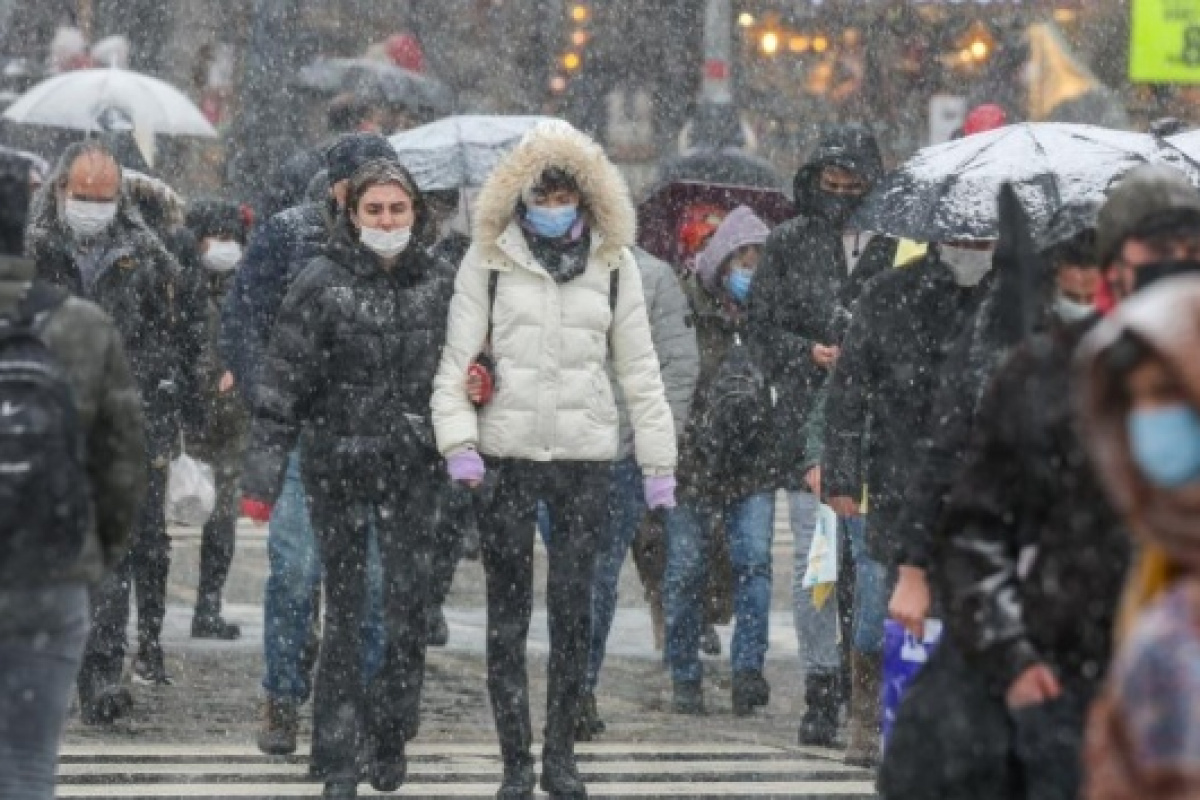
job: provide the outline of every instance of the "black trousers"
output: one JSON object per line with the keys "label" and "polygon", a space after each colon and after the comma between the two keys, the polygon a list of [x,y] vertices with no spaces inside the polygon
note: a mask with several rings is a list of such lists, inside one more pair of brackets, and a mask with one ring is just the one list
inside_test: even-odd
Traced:
{"label": "black trousers", "polygon": [[505,765],[529,763],[532,743],[526,653],[526,644],[532,608],[534,539],[537,500],[548,506],[552,531],[547,582],[547,603],[551,652],[548,666],[545,752],[549,755],[573,754],[575,721],[586,675],[591,629],[591,597],[598,543],[607,524],[611,465],[607,462],[535,462],[512,460],[488,460],[495,480],[492,497],[482,505],[480,524],[482,555],[487,581],[487,683]]}
{"label": "black trousers", "polygon": [[203,527],[200,552],[200,571],[196,607],[198,613],[216,614],[220,612],[222,595],[234,556],[239,499],[242,456],[240,449],[213,463],[216,494],[213,513]]}
{"label": "black trousers", "polygon": [[[362,744],[371,758],[385,762],[402,754],[404,743],[417,736],[425,660],[432,535],[437,488],[442,476],[426,469],[419,474],[401,471],[378,483],[390,487],[388,496],[368,501],[337,489],[340,482],[315,480],[305,482],[310,496],[312,520],[322,559],[326,596],[323,633],[314,693],[312,761],[328,779],[357,780],[357,758]],[[383,665],[371,684],[364,688],[362,674],[361,620],[365,610],[368,533],[375,527],[383,570],[383,595],[386,647]]]}
{"label": "black trousers", "polygon": [[460,487],[448,486],[440,490],[437,518],[434,529],[434,545],[431,582],[431,606],[441,609],[450,591],[457,566],[463,556],[465,548],[465,532],[468,526],[475,525],[473,498]]}
{"label": "black trousers", "polygon": [[119,682],[126,650],[126,632],[130,611],[131,591],[136,591],[139,647],[158,646],[165,616],[167,582],[170,563],[170,540],[167,534],[165,515],[167,468],[153,465],[149,469],[147,491],[133,534],[130,548],[114,572],[90,592],[92,624],[81,668],[80,679],[81,698],[86,702],[98,691]]}

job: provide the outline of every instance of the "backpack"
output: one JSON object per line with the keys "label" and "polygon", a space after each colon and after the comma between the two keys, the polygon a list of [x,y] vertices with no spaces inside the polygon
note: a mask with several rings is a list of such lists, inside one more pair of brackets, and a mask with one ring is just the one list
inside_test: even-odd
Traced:
{"label": "backpack", "polygon": [[85,467],[85,442],[73,390],[63,369],[44,341],[43,334],[48,316],[66,301],[66,292],[36,281],[19,305],[15,316],[0,319],[0,587],[35,584],[73,565],[82,554],[91,521],[89,482]]}

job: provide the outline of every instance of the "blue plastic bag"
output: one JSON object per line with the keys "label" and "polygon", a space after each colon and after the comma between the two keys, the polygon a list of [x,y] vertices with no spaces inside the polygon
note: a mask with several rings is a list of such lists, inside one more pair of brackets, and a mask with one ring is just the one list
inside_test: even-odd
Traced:
{"label": "blue plastic bag", "polygon": [[923,642],[894,620],[888,619],[885,624],[883,659],[882,704],[882,725],[883,741],[885,746],[907,688],[932,654],[942,636],[943,626],[939,620],[926,620]]}

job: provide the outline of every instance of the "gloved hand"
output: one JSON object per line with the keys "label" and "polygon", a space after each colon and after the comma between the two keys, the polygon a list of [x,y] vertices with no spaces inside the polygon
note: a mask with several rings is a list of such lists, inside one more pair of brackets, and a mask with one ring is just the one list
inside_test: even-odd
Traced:
{"label": "gloved hand", "polygon": [[676,507],[675,491],[677,484],[674,475],[646,477],[644,481],[644,489],[646,502],[649,509],[654,510],[660,508],[671,509]]}
{"label": "gloved hand", "polygon": [[269,522],[274,507],[269,503],[264,501],[248,497],[244,497],[241,502],[241,511],[242,515],[257,523],[264,523]]}
{"label": "gloved hand", "polygon": [[446,460],[448,472],[452,480],[476,487],[483,479],[486,473],[486,467],[479,453],[473,449],[467,449],[449,456]]}

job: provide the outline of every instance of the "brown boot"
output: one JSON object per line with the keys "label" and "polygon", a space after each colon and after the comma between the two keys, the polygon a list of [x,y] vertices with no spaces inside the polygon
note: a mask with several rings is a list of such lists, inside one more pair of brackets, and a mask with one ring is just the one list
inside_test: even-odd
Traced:
{"label": "brown boot", "polygon": [[881,701],[882,659],[879,654],[865,654],[854,651],[851,656],[851,669],[852,681],[848,733],[848,744],[844,760],[847,765],[871,769],[877,768],[881,759]]}
{"label": "brown boot", "polygon": [[263,727],[258,734],[257,743],[261,752],[268,755],[288,755],[294,753],[297,747],[298,727],[298,706],[294,701],[278,699],[268,697],[263,704]]}

